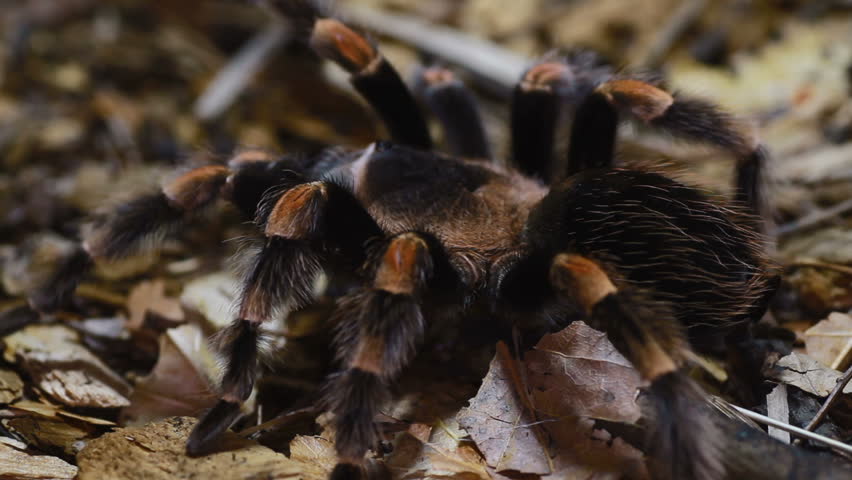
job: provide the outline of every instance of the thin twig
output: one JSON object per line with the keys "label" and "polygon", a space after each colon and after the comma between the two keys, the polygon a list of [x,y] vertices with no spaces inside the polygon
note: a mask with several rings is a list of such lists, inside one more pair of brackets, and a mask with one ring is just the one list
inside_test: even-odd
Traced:
{"label": "thin twig", "polygon": [[652,44],[644,56],[640,64],[647,68],[657,67],[664,57],[678,40],[700,17],[704,11],[707,4],[707,0],[689,0],[689,1],[681,3],[680,7],[675,10],[666,23],[659,31]]}
{"label": "thin twig", "polygon": [[816,429],[822,421],[832,406],[841,395],[843,390],[852,378],[852,365],[845,372],[836,385],[820,409],[811,421],[806,425],[805,430],[812,431]]}
{"label": "thin twig", "polygon": [[272,419],[258,425],[253,426],[240,431],[238,434],[243,437],[247,438],[258,433],[263,433],[277,429],[278,429],[291,422],[296,418],[309,414],[316,413],[316,406],[311,406],[295,410],[291,410],[277,416]]}
{"label": "thin twig", "polygon": [[211,120],[222,114],[236,99],[245,89],[257,72],[265,66],[268,58],[288,37],[290,33],[288,26],[276,21],[254,36],[216,75],[196,101],[194,108],[195,115],[202,120]]}
{"label": "thin twig", "polygon": [[776,229],[778,237],[788,236],[797,232],[815,227],[825,222],[841,216],[846,213],[852,211],[852,199],[848,199],[829,208],[818,210],[796,220],[780,226]]}
{"label": "thin twig", "polygon": [[773,426],[790,432],[792,434],[820,442],[846,453],[852,454],[852,446],[846,444],[841,442],[807,430],[778,421],[766,416],[732,404],[733,408],[745,416],[758,422]]}

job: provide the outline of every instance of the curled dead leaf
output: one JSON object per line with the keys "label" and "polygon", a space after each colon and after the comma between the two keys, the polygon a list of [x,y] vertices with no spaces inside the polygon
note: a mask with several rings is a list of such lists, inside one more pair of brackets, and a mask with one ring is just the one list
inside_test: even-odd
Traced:
{"label": "curled dead leaf", "polygon": [[206,336],[196,324],[187,324],[168,330],[160,336],[158,360],[150,374],[138,382],[130,399],[130,405],[122,411],[122,418],[131,425],[137,425],[171,416],[194,415],[214,405],[217,398],[213,385],[214,380],[219,377],[219,368],[213,354],[208,348]]}

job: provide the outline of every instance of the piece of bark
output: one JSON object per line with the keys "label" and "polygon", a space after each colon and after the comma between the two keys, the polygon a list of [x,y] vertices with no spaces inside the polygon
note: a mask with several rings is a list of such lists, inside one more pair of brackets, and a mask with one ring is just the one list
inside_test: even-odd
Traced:
{"label": "piece of bark", "polygon": [[49,418],[36,415],[18,417],[7,420],[7,427],[25,439],[28,445],[34,446],[43,451],[54,453],[60,452],[72,457],[78,453],[85,445],[85,440],[95,434],[95,429],[85,425],[85,423],[72,421],[58,417],[54,418]]}
{"label": "piece of bark", "polygon": [[18,411],[37,414],[42,416],[51,418],[62,417],[78,420],[89,424],[101,426],[115,426],[114,422],[100,418],[78,414],[64,410],[59,406],[43,402],[36,402],[28,400],[22,400],[9,406],[14,411]]}
{"label": "piece of bark", "polygon": [[122,428],[91,441],[77,457],[79,480],[133,480],[143,478],[147,480],[187,480],[192,479],[221,480],[262,478],[269,480],[300,477],[300,470],[286,457],[254,442],[243,438],[231,432],[226,432],[218,443],[218,451],[205,456],[193,458],[186,456],[186,440],[196,422],[195,418],[176,417],[139,427]]}
{"label": "piece of bark", "polygon": [[6,369],[0,369],[0,404],[7,404],[12,402],[21,397],[24,385],[19,375],[14,371]]}
{"label": "piece of bark", "polygon": [[36,387],[57,401],[65,405],[76,407],[116,408],[129,405],[128,397],[132,388],[122,378],[111,370],[93,354],[79,343],[79,334],[70,328],[60,325],[33,325],[4,338],[5,345],[4,360],[19,364],[32,378]]}
{"label": "piece of bark", "polygon": [[[767,415],[771,418],[789,424],[789,408],[787,398],[787,389],[785,384],[778,384],[767,397]],[[775,427],[769,426],[768,433],[771,437],[775,438],[784,443],[790,443],[790,433]]]}
{"label": "piece of bark", "polygon": [[76,477],[78,468],[56,457],[31,454],[9,445],[4,442],[0,442],[0,479],[19,480],[70,480]]}

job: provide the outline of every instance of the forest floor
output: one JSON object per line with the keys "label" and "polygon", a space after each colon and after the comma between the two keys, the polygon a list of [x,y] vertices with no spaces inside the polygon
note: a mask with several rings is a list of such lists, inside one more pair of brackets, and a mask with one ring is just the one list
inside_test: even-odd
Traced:
{"label": "forest floor", "polygon": [[[151,190],[179,169],[223,161],[238,148],[254,147],[281,152],[316,152],[329,144],[361,147],[384,135],[382,127],[348,86],[341,71],[318,60],[297,38],[297,32],[253,3],[224,0],[159,1],[31,0],[0,5],[0,193],[0,479],[325,478],[336,462],[328,416],[316,406],[324,379],[334,368],[326,319],[335,298],[327,291],[314,306],[282,316],[268,327],[270,354],[253,393],[217,454],[188,458],[183,447],[197,415],[214,404],[221,366],[208,339],[230,322],[239,281],[233,267],[241,242],[231,240],[252,235],[252,228],[226,206],[168,239],[163,249],[99,266],[78,288],[72,303],[53,315],[38,315],[25,299],[75,244],[86,219],[126,198]],[[752,354],[762,356],[761,376],[745,387],[731,384],[737,373],[725,358],[705,356],[692,374],[713,396],[730,436],[725,461],[738,478],[837,478],[852,465],[852,384],[842,387],[852,374],[852,9],[849,1],[680,1],[582,0],[358,0],[339,3],[342,18],[375,33],[382,50],[406,77],[424,62],[440,62],[456,71],[480,96],[486,129],[498,158],[507,158],[510,84],[532,60],[550,51],[578,47],[596,50],[618,68],[659,71],[673,89],[704,97],[753,122],[772,155],[768,195],[773,214],[771,254],[780,267],[783,281],[767,315],[756,328]],[[520,350],[485,335],[460,334],[427,343],[378,419],[387,435],[386,450],[375,455],[395,479],[556,479],[649,478],[637,404],[638,374],[599,331],[579,321]],[[691,183],[728,195],[734,160],[722,152],[627,128],[620,135],[619,158],[663,159]],[[788,433],[783,424],[814,431],[814,439]],[[470,38],[487,39],[496,50],[485,50]],[[765,420],[748,412],[764,415],[783,425],[767,428]],[[493,53],[505,61],[482,62]]]}

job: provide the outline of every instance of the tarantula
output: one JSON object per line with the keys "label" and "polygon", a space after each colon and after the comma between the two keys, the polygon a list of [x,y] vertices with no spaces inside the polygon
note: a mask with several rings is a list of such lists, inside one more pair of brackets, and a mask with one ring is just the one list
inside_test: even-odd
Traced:
{"label": "tarantula", "polygon": [[[260,327],[284,305],[297,308],[311,302],[311,284],[320,271],[338,272],[356,279],[357,286],[338,300],[333,320],[341,371],[328,379],[325,407],[333,414],[339,460],[331,478],[360,478],[366,453],[379,442],[375,418],[391,384],[410,361],[429,325],[443,318],[462,323],[481,310],[523,328],[563,326],[568,311],[579,311],[590,324],[602,329],[645,378],[653,412],[647,453],[661,465],[661,478],[721,478],[719,434],[702,406],[703,392],[682,372],[694,353],[765,312],[773,283],[762,240],[760,179],[767,152],[738,122],[709,103],[665,91],[658,82],[616,73],[580,56],[544,59],[527,70],[514,91],[511,109],[512,158],[509,166],[493,161],[473,96],[445,68],[424,69],[417,89],[442,126],[449,154],[436,152],[417,102],[375,44],[335,19],[312,14],[306,23],[312,49],[351,73],[351,82],[386,124],[391,138],[360,150],[334,148],[310,159],[251,151],[238,154],[226,164],[197,167],[166,183],[159,192],[128,201],[90,227],[77,251],[64,262],[48,284],[31,296],[31,304],[45,312],[68,300],[82,274],[97,260],[126,257],[147,240],[159,238],[224,198],[253,220],[266,239],[244,278],[235,321],[223,332],[223,351],[228,360],[218,404],[204,415],[188,440],[188,453],[204,454],[237,417],[255,382]],[[618,122],[625,119],[656,127],[674,136],[721,147],[737,156],[734,200],[724,201],[662,174],[653,167],[619,168],[614,155]],[[573,117],[567,162],[552,162],[559,114],[570,106]]]}

